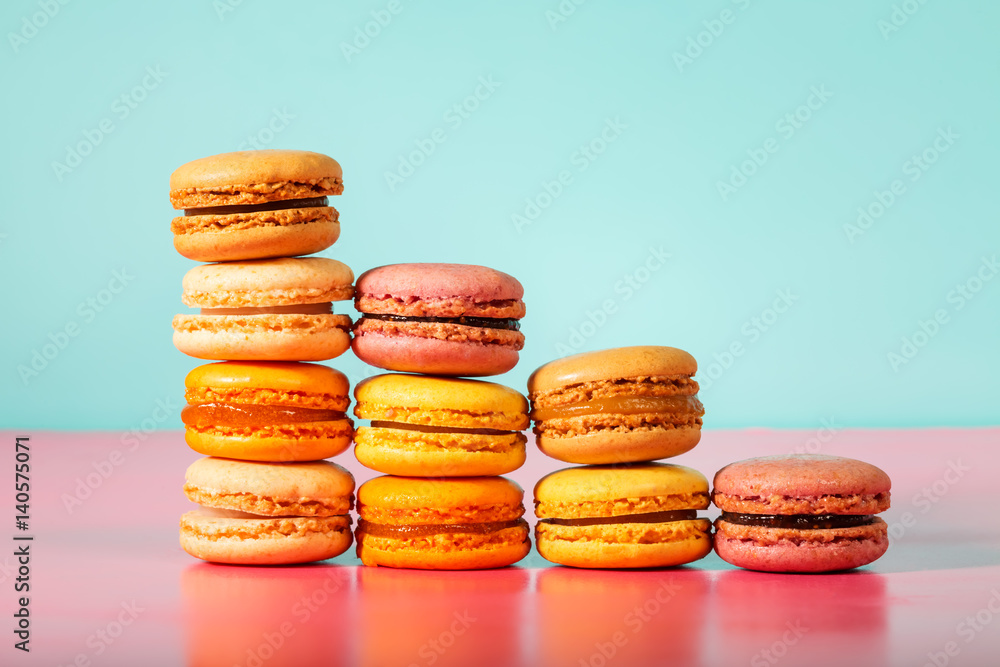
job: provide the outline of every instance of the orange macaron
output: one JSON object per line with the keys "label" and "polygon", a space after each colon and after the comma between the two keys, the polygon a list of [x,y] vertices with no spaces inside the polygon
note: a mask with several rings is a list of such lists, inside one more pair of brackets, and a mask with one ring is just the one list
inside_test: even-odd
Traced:
{"label": "orange macaron", "polygon": [[360,518],[356,532],[357,553],[364,565],[437,570],[483,569],[508,566],[524,558],[530,550],[528,525],[524,519],[523,490],[515,483],[502,477],[474,477],[442,479],[384,476],[367,481],[358,490],[358,511]]}
{"label": "orange macaron", "polygon": [[606,464],[650,461],[675,456],[691,449],[699,442],[704,409],[697,396],[698,383],[693,379],[698,365],[691,355],[680,349],[662,346],[636,346],[584,353],[563,358],[541,366],[529,378],[528,387],[538,448],[548,456],[571,463]]}
{"label": "orange macaron", "polygon": [[346,414],[349,403],[349,382],[342,372],[322,365],[290,362],[221,362],[199,366],[192,370],[185,379],[187,404],[181,416],[186,428],[185,440],[192,449],[206,455],[255,461],[308,461],[328,458],[347,450],[353,435],[353,424]]}

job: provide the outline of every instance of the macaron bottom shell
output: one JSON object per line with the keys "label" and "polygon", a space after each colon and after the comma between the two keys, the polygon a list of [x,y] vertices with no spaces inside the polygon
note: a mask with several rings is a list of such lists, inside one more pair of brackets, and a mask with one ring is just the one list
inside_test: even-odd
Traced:
{"label": "macaron bottom shell", "polygon": [[511,565],[523,559],[531,551],[527,524],[517,526],[482,535],[467,533],[442,533],[420,538],[404,539],[377,537],[368,534],[359,527],[357,533],[357,555],[365,566],[383,566],[397,568],[437,570],[466,570],[499,568]]}
{"label": "macaron bottom shell", "polygon": [[789,530],[739,526],[720,519],[716,520],[715,551],[725,562],[746,569],[766,572],[787,573],[819,573],[852,569],[874,562],[888,550],[887,524],[880,518],[874,516],[871,525],[853,528],[793,531]]}
{"label": "macaron bottom shell", "polygon": [[193,511],[182,515],[180,523],[180,545],[188,554],[205,561],[224,564],[251,565],[280,565],[306,563],[332,558],[346,551],[352,545],[351,519],[347,516],[313,517],[259,517],[239,512],[226,512],[226,516],[217,511]]}
{"label": "macaron bottom shell", "polygon": [[525,448],[526,438],[521,432],[502,435],[486,435],[440,432],[424,432],[393,428],[362,427],[357,430],[354,453],[359,462],[371,469],[393,475],[423,477],[454,477],[502,475],[514,471],[524,464],[526,456]]}
{"label": "macaron bottom shell", "polygon": [[347,450],[351,443],[352,429],[349,421],[345,419],[332,422],[314,422],[304,425],[285,425],[283,434],[281,425],[244,435],[228,435],[220,433],[202,432],[186,429],[185,440],[191,449],[203,455],[242,460],[267,462],[312,461],[330,458]]}
{"label": "macaron bottom shell", "polygon": [[[333,216],[314,215],[312,219],[308,219],[292,224],[276,224],[264,219],[252,226],[237,228],[229,225],[218,231],[207,227],[218,218],[234,218],[238,216],[189,216],[175,219],[190,224],[205,218],[206,229],[194,229],[186,233],[175,233],[173,243],[176,250],[186,258],[203,262],[233,261],[307,255],[322,251],[337,241],[340,235],[340,222]],[[245,218],[262,217],[261,214],[246,214]],[[324,209],[298,209],[303,212],[320,211]]]}
{"label": "macaron bottom shell", "polygon": [[344,315],[307,315],[285,314],[247,315],[192,315],[176,315],[173,321],[173,343],[179,351],[193,357],[206,360],[321,361],[338,357],[350,347],[350,318]]}
{"label": "macaron bottom shell", "polygon": [[688,427],[670,428],[652,427],[644,430],[602,430],[580,435],[555,437],[547,433],[539,434],[535,441],[540,450],[548,456],[564,462],[582,464],[608,464],[650,461],[673,457],[691,450],[700,442],[701,427]]}
{"label": "macaron bottom shell", "polygon": [[606,569],[669,567],[690,563],[705,557],[712,549],[711,524],[706,518],[657,524],[630,524],[626,522],[596,526],[580,526],[560,525],[542,521],[536,524],[535,540],[539,554],[551,562],[572,567]]}
{"label": "macaron bottom shell", "polygon": [[412,336],[388,336],[372,333],[356,335],[351,345],[357,357],[366,363],[386,370],[448,376],[480,377],[502,374],[512,369],[518,363],[519,353],[517,349],[496,344],[488,344],[472,341],[464,342]]}

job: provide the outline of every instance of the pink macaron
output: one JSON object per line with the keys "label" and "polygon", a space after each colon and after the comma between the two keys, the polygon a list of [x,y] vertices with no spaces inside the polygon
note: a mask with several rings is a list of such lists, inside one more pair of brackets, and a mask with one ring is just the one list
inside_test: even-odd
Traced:
{"label": "pink macaron", "polygon": [[873,562],[884,554],[888,547],[887,524],[875,515],[889,508],[891,481],[884,471],[870,464],[853,459],[822,455],[787,455],[755,458],[727,465],[715,474],[712,500],[723,512],[716,521],[715,550],[724,561],[747,569],[772,572],[827,572],[854,568]]}
{"label": "pink macaron", "polygon": [[363,315],[355,325],[352,347],[357,356],[370,365],[389,370],[452,376],[488,376],[504,373],[515,366],[524,343],[518,320],[525,315],[522,285],[511,275],[482,266],[434,263],[384,265],[363,273],[356,281],[355,306]]}

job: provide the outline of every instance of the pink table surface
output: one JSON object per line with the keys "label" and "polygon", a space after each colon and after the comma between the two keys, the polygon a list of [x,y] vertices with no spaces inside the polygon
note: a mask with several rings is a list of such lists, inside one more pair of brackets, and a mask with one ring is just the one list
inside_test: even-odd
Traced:
{"label": "pink table surface", "polygon": [[[652,571],[589,571],[550,566],[534,552],[518,566],[497,571],[440,573],[361,567],[352,552],[318,565],[275,568],[227,567],[198,562],[181,551],[177,543],[177,518],[191,507],[180,491],[185,467],[198,457],[185,446],[181,432],[157,432],[136,441],[120,433],[30,433],[32,489],[30,530],[15,530],[13,472],[3,473],[7,515],[0,536],[0,608],[4,617],[0,665],[162,666],[489,665],[601,666],[606,665],[1000,665],[1000,529],[996,498],[999,428],[958,430],[708,431],[697,448],[675,460],[710,475],[725,463],[752,456],[809,450],[860,458],[882,467],[893,479],[892,509],[884,515],[892,530],[892,546],[882,560],[852,573],[824,575],[775,575],[736,570],[713,555],[689,567]],[[30,534],[30,654],[14,650],[17,564],[13,536]],[[564,466],[541,455],[529,445],[529,463],[511,476],[528,491],[529,519],[531,486],[542,474]],[[347,453],[336,459],[362,481],[373,476]],[[4,467],[14,469],[14,432],[2,433]]]}

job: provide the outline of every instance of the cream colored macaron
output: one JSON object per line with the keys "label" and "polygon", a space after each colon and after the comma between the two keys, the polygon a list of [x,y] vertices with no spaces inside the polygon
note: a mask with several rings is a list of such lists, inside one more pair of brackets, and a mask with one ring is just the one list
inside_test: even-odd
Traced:
{"label": "cream colored macaron", "polygon": [[331,558],[347,550],[352,543],[350,509],[353,503],[354,478],[345,469],[326,461],[275,464],[232,460],[209,457],[197,461],[188,468],[184,490],[188,498],[199,504],[201,508],[183,515],[180,524],[180,542],[183,549],[193,556],[210,562],[253,565],[302,563]]}
{"label": "cream colored macaron", "polygon": [[349,267],[334,259],[312,258],[286,258],[201,265],[189,271],[184,277],[182,299],[185,305],[201,309],[200,314],[182,314],[175,316],[173,342],[181,352],[200,359],[231,360],[316,361],[327,360],[340,355],[349,347],[351,320],[347,315],[332,314],[332,302],[352,299],[353,293],[353,273]]}

